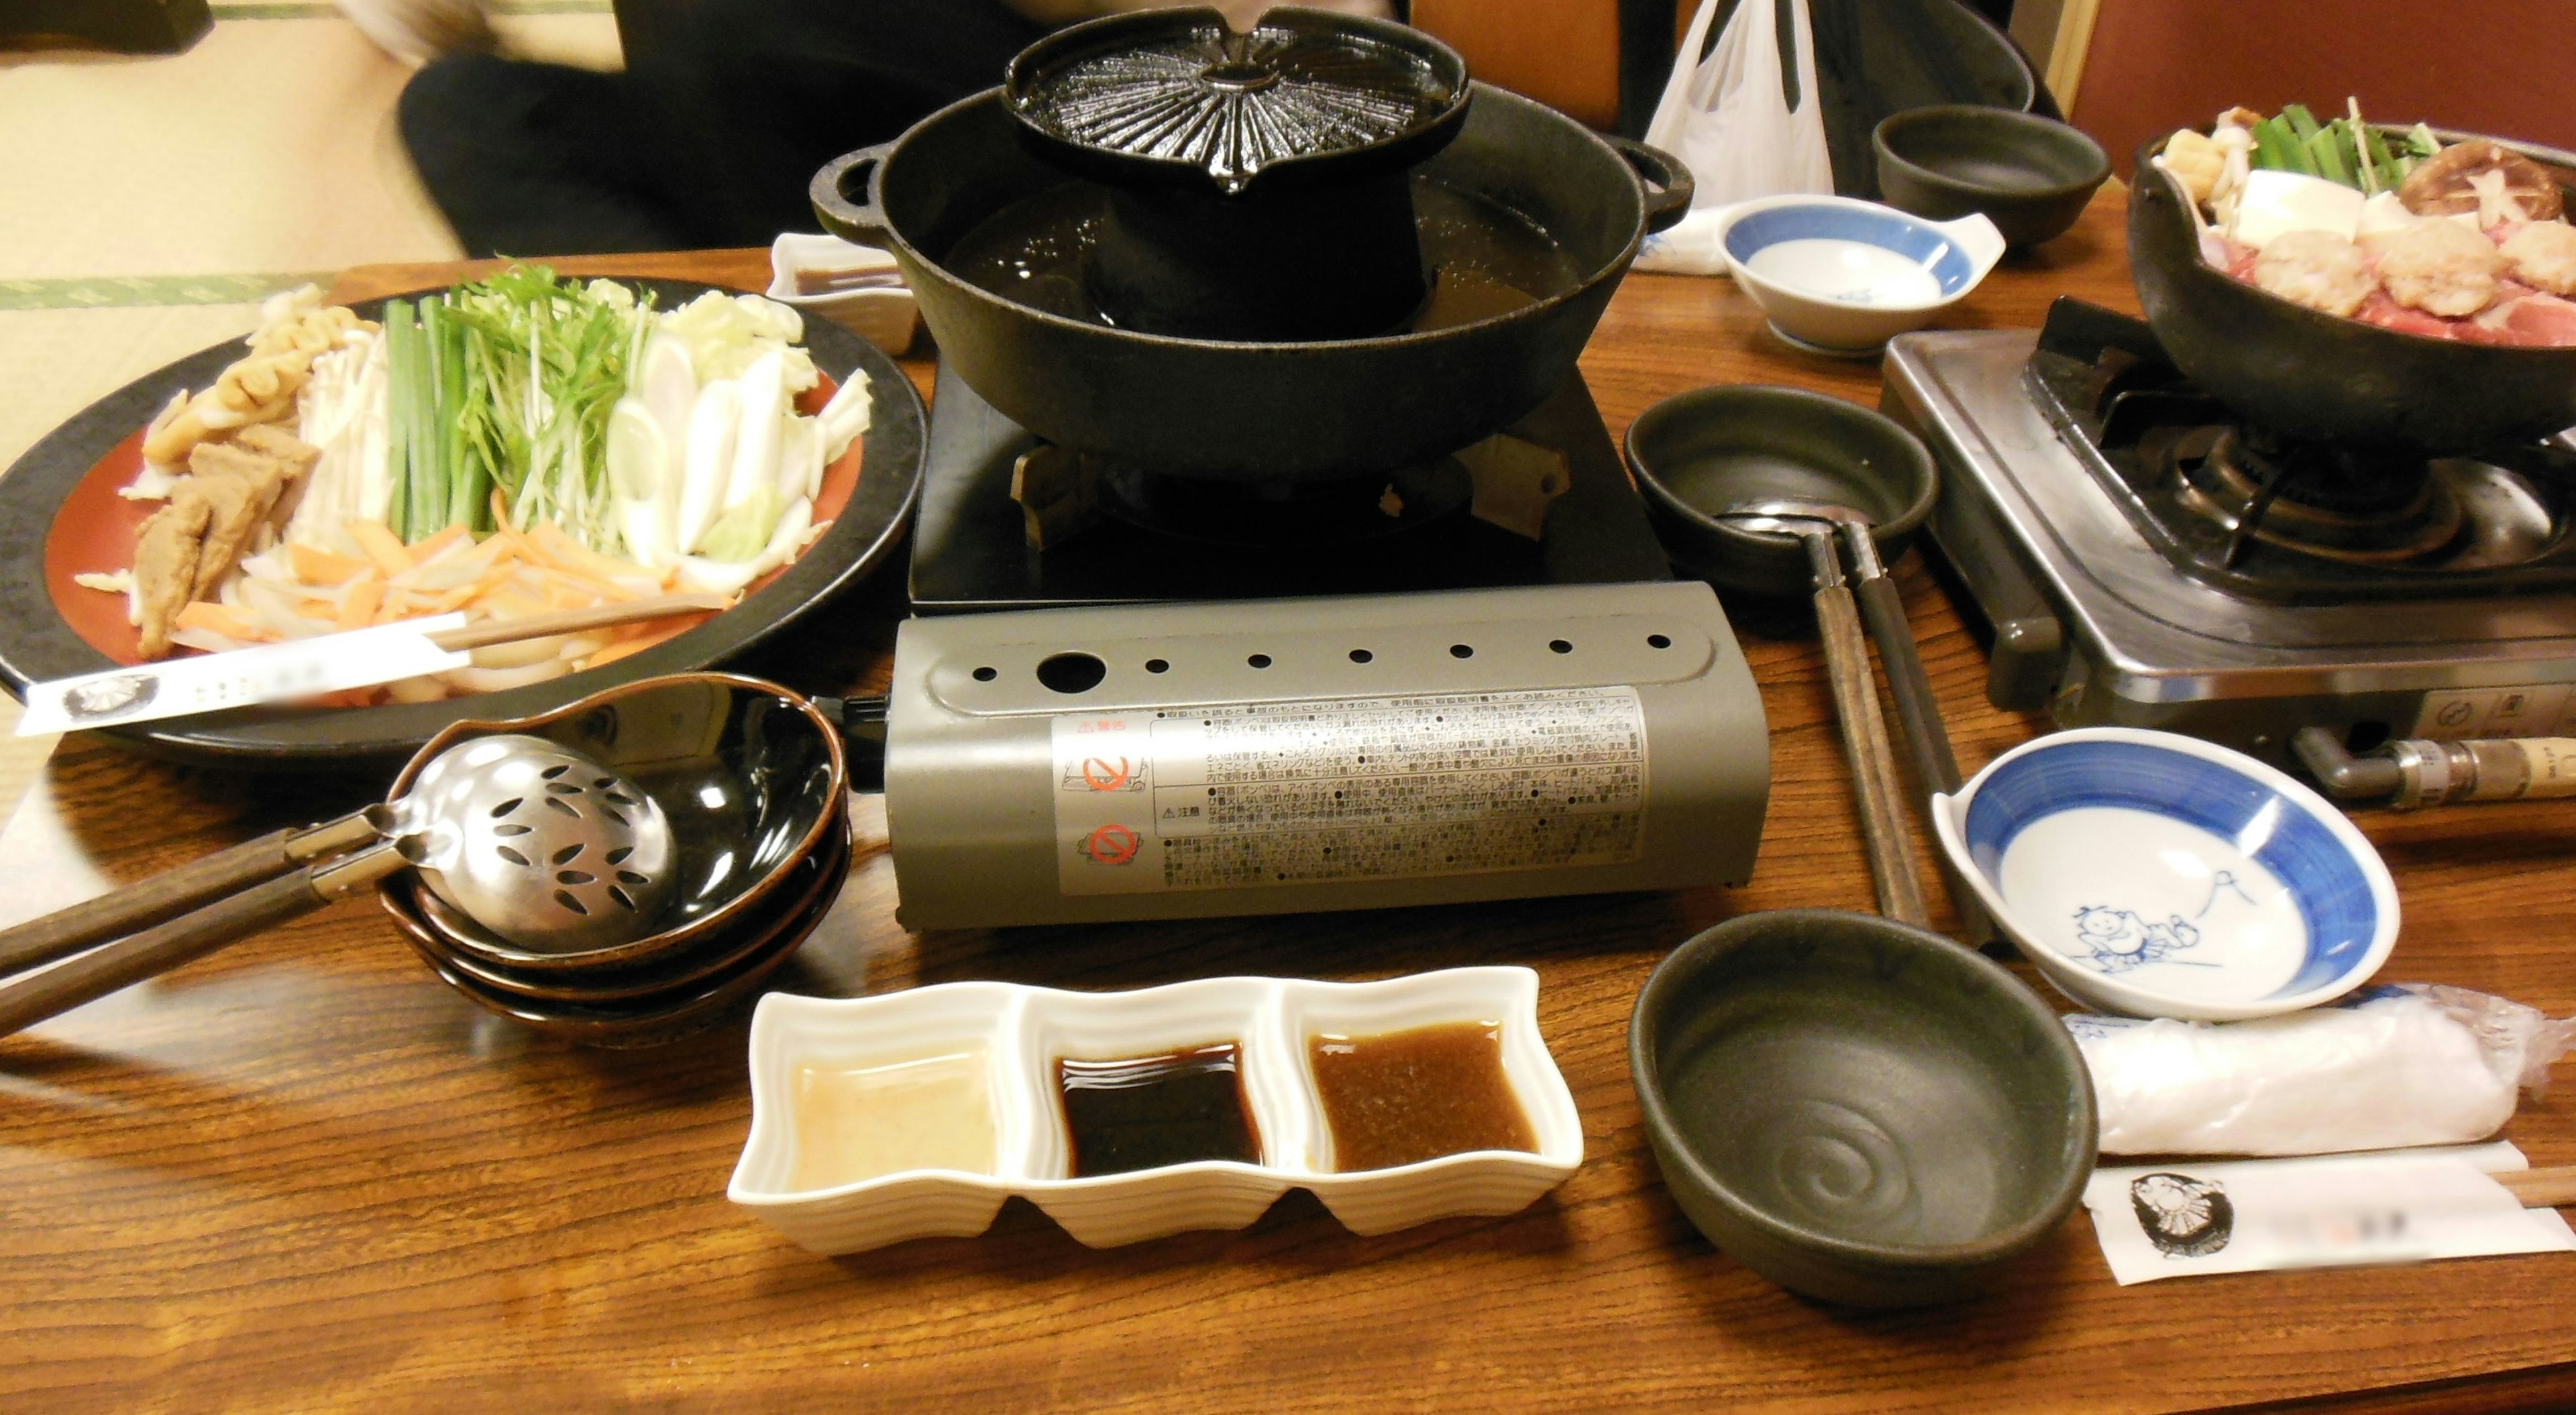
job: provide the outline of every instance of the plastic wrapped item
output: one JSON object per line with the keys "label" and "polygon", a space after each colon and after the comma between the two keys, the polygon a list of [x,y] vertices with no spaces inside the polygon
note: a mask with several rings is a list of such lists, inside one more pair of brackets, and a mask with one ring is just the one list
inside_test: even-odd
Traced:
{"label": "plastic wrapped item", "polygon": [[[1680,48],[1678,60],[1647,130],[1646,142],[1681,159],[1693,175],[1695,218],[1750,198],[1786,193],[1826,193],[1835,190],[1817,81],[1815,44],[1806,0],[1776,4],[1738,4],[1705,59],[1701,58],[1712,22],[1725,7],[1721,0],[1702,0]],[[1635,266],[1639,270],[1697,274],[1726,274],[1726,256],[1714,245],[1715,220],[1701,218],[1649,239]]]}
{"label": "plastic wrapped item", "polygon": [[2540,1093],[2550,1065],[2576,1040],[2576,1019],[2553,1021],[2531,1007],[2463,988],[2411,984],[2373,988],[2337,1005],[2252,1021],[2217,1024],[2075,1015],[2064,1019],[2090,1067],[2098,1102],[2102,1153],[2298,1155],[2473,1142],[2495,1134],[2514,1113],[2521,1088]]}

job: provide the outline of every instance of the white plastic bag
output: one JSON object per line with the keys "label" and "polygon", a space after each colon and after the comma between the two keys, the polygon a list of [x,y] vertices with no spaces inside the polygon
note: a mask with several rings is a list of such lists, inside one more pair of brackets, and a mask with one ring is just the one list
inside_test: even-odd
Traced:
{"label": "white plastic bag", "polygon": [[[1723,274],[1728,267],[1715,239],[1718,212],[1744,199],[1788,193],[1831,193],[1833,180],[1821,110],[1807,0],[1741,0],[1712,52],[1696,63],[1721,0],[1702,0],[1644,140],[1680,159],[1695,179],[1694,211],[1684,222],[1648,241],[1636,268],[1684,273]],[[1784,8],[1793,23],[1797,103],[1793,110],[1781,59],[1777,18]]]}
{"label": "white plastic bag", "polygon": [[2515,1113],[2520,1089],[2540,1092],[2550,1067],[2576,1036],[2576,1021],[2551,1021],[2535,1009],[2466,989],[2410,984],[2377,988],[2342,1004],[2246,1022],[2212,1024],[2077,1015],[2064,1019],[2086,1059],[2096,1092],[2103,1154],[2298,1155],[2472,1142],[2494,1134]]}

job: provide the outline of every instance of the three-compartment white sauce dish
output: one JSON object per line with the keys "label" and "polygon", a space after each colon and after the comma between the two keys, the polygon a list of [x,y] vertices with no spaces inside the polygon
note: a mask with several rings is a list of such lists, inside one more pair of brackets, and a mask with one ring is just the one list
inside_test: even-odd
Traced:
{"label": "three-compartment white sauce dish", "polygon": [[1244,1228],[1290,1188],[1309,1189],[1353,1233],[1375,1235],[1442,1217],[1514,1213],[1569,1176],[1583,1159],[1582,1128],[1572,1097],[1536,1027],[1537,974],[1523,967],[1468,967],[1355,984],[1229,976],[1120,993],[1087,993],[970,981],[846,1001],[773,994],[762,999],[751,1028],[752,1127],[727,1195],[811,1251],[845,1255],[919,1237],[980,1235],[1009,1196],[1024,1196],[1086,1246],[1109,1247],[1191,1230]]}

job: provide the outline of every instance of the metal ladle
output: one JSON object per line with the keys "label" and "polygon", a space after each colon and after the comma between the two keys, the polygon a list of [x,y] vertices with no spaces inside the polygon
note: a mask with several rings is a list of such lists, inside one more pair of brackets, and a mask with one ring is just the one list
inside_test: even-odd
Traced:
{"label": "metal ladle", "polygon": [[[377,841],[347,854],[324,858],[62,963],[25,982],[0,990],[0,1035],[191,961],[245,936],[353,894],[402,868],[416,868],[434,893],[495,933],[528,947],[575,951],[648,932],[677,886],[671,828],[657,803],[625,777],[543,738],[509,734],[466,739],[426,764],[408,794],[311,831],[347,838],[350,820],[362,821]],[[49,916],[8,932],[47,941],[64,936]],[[161,879],[136,887],[153,895]]]}
{"label": "metal ladle", "polygon": [[[1740,504],[1720,513],[1720,517],[1749,530],[1796,534],[1795,523],[1823,523],[1839,531],[1853,558],[1856,604],[1885,667],[1902,735],[1913,757],[1919,789],[1915,802],[1929,820],[1934,793],[1956,794],[1963,779],[1899,592],[1878,557],[1871,518],[1855,508],[1831,502],[1777,498]],[[1944,881],[1969,941],[1982,947],[1995,937],[1993,926],[1971,892],[1951,877],[1945,863]]]}

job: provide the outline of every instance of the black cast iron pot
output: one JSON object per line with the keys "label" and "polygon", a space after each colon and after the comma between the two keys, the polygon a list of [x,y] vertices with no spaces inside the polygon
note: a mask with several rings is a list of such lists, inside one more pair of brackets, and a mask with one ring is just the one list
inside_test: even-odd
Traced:
{"label": "black cast iron pot", "polygon": [[[2139,149],[2127,216],[2132,275],[2147,319],[2172,362],[2199,387],[2246,418],[2290,437],[2375,449],[2397,444],[2431,456],[2499,451],[2576,426],[2576,347],[2536,348],[2463,343],[2399,332],[2313,310],[2232,278],[2201,259],[2187,194],[2150,164],[2163,147],[2161,138]],[[2523,143],[2493,140],[2562,172],[2576,172],[2576,155]],[[2445,143],[2472,136],[2443,132]]]}
{"label": "black cast iron pot", "polygon": [[1646,234],[1674,225],[1690,209],[1691,181],[1679,161],[1639,144],[1603,138],[1541,104],[1479,83],[1460,134],[1416,172],[1517,211],[1556,241],[1582,274],[1573,287],[1524,307],[1454,327],[1368,338],[1312,342],[1232,342],[1145,334],[1049,314],[958,279],[943,263],[961,236],[1006,206],[1075,179],[1029,153],[997,87],[929,116],[896,141],[844,155],[816,173],[810,195],[828,231],[895,254],[945,361],[999,411],[1047,440],[1157,470],[1229,480],[1300,482],[1365,475],[1423,462],[1479,440],[1535,409],[1565,379]]}
{"label": "black cast iron pot", "polygon": [[1086,261],[1084,284],[1092,301],[1121,328],[1192,338],[1250,342],[1348,340],[1400,329],[1428,294],[1408,173],[1455,138],[1469,111],[1470,87],[1463,59],[1435,38],[1402,24],[1318,10],[1276,7],[1249,33],[1234,32],[1216,9],[1155,10],[1080,23],[1033,44],[1011,62],[1002,87],[1025,145],[1045,162],[1108,190],[1102,227]]}

